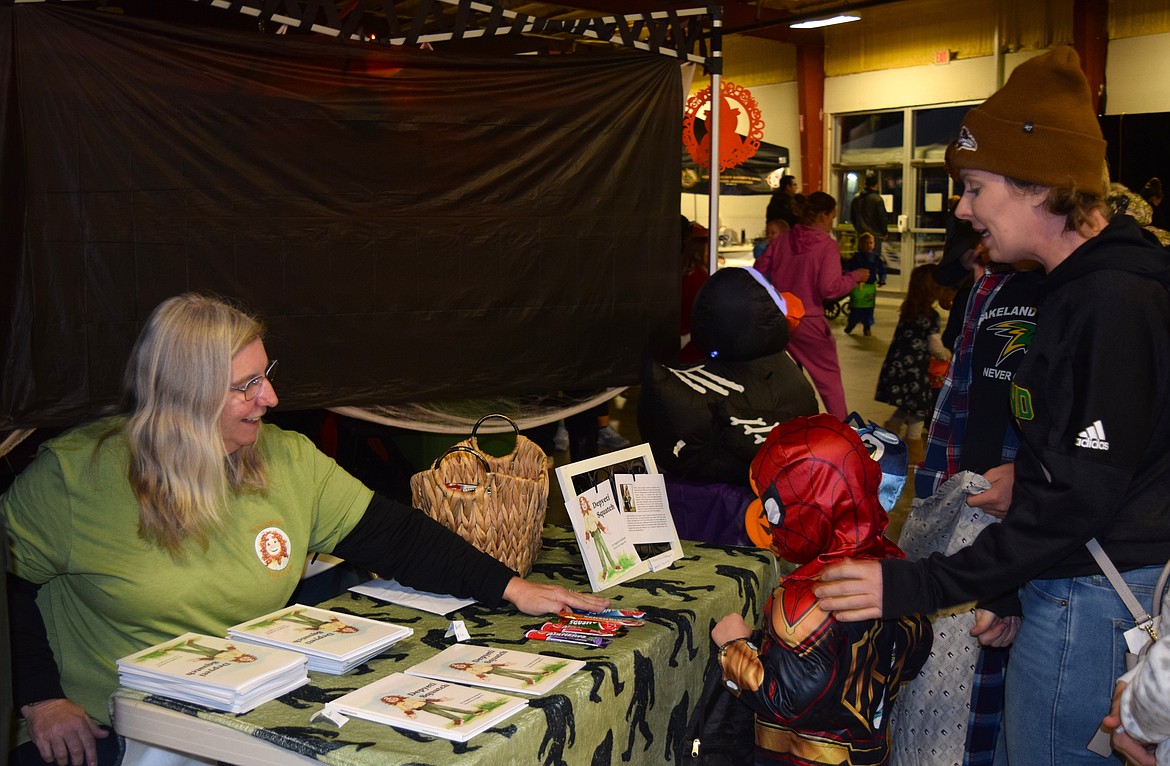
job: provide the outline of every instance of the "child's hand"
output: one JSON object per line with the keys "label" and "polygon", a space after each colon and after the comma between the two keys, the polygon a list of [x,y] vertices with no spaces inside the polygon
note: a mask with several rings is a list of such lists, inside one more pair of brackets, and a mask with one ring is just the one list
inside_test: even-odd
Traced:
{"label": "child's hand", "polygon": [[718,647],[736,639],[750,637],[752,630],[739,613],[735,612],[727,615],[718,622],[711,632],[711,638]]}

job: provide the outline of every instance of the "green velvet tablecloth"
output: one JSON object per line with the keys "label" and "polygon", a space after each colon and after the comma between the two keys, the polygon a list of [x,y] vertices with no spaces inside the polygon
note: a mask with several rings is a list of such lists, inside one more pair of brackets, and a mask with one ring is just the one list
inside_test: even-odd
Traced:
{"label": "green velvet tablecloth", "polygon": [[[778,579],[776,560],[767,551],[683,542],[684,557],[667,570],[647,574],[603,591],[618,607],[644,609],[647,621],[601,650],[524,639],[524,631],[541,626],[544,618],[526,616],[508,607],[493,611],[476,604],[445,618],[347,593],[320,606],[413,627],[414,635],[346,675],[311,674],[310,684],[241,716],[225,714],[122,688],[114,696],[145,701],[233,728],[325,763],[352,766],[483,764],[674,764],[676,749],[686,736],[685,724],[700,695],[711,652],[710,629],[724,614],[738,610],[749,624],[758,625],[765,600]],[[530,700],[529,708],[462,744],[355,719],[339,728],[325,721],[310,723],[310,717],[327,702],[391,672],[400,671],[438,652],[455,639],[443,638],[451,619],[462,619],[471,634],[470,643],[586,660],[586,667],[547,694]],[[531,579],[587,591],[589,586],[571,530],[549,526]]]}

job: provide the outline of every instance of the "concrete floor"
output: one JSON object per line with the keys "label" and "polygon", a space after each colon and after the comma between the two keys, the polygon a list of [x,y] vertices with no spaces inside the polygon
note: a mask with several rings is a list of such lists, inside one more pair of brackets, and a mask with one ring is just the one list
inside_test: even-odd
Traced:
{"label": "concrete floor", "polygon": [[[844,315],[831,322],[836,337],[844,387],[848,406],[867,420],[881,424],[893,413],[894,407],[874,401],[873,397],[878,375],[896,325],[902,295],[879,295],[875,312],[875,321],[871,336],[864,336],[859,326],[851,335],[844,335],[845,319]],[[637,426],[637,388],[632,388],[611,402],[611,424],[635,445],[641,441]],[[907,489],[891,514],[888,535],[895,540],[910,506],[912,475],[907,480]],[[563,502],[553,480],[550,488],[549,519],[554,522],[564,514]],[[558,466],[568,459],[567,454],[559,453],[553,456]]]}
{"label": "concrete floor", "polygon": [[873,397],[879,372],[893,335],[901,300],[900,295],[889,298],[879,297],[875,311],[875,320],[871,336],[865,337],[860,326],[850,335],[844,334],[845,320],[844,314],[831,322],[837,341],[838,352],[847,404],[851,410],[857,411],[862,417],[880,424],[891,416],[895,407],[874,401]]}

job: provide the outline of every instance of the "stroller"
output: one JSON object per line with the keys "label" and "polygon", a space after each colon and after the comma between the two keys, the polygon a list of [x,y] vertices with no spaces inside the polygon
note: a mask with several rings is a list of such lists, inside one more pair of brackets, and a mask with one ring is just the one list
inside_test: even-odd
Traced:
{"label": "stroller", "polygon": [[824,315],[828,321],[833,321],[843,314],[847,317],[851,309],[851,302],[850,295],[848,294],[835,300],[827,300],[823,302]]}

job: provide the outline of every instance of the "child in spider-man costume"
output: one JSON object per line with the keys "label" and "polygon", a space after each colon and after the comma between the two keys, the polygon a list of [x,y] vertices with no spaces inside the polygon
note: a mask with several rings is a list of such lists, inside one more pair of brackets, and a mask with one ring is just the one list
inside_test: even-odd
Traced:
{"label": "child in spider-man costume", "polygon": [[727,687],[755,712],[756,764],[885,764],[889,756],[885,711],[890,710],[900,684],[916,675],[929,654],[932,638],[930,621],[922,617],[842,623],[819,608],[812,590],[826,565],[840,559],[904,557],[900,549],[883,535],[888,519],[879,501],[880,467],[852,428],[828,414],[797,418],[774,428],[752,463],[750,477],[772,526],[773,552],[800,567],[781,581],[766,605],[760,647],[750,642],[751,629],[737,612],[722,619],[712,631]]}

